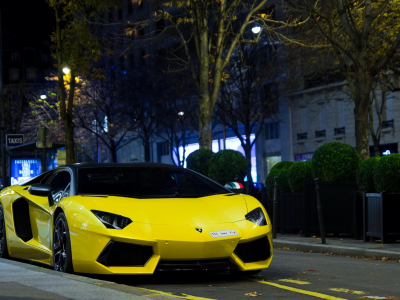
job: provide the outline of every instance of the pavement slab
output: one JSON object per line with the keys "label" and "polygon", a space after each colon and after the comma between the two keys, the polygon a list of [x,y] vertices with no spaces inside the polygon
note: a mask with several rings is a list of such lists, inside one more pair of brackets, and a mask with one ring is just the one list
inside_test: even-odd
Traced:
{"label": "pavement slab", "polygon": [[371,258],[375,257],[378,258],[387,257],[391,260],[400,260],[400,242],[396,242],[389,244],[381,244],[380,241],[367,242],[363,242],[363,240],[355,240],[348,237],[326,237],[326,244],[321,244],[321,239],[315,236],[313,237],[304,237],[299,234],[277,234],[277,238],[273,240],[273,244],[274,248],[285,248],[296,249],[300,251],[305,251],[320,252],[338,254],[353,256],[361,256],[367,258]]}

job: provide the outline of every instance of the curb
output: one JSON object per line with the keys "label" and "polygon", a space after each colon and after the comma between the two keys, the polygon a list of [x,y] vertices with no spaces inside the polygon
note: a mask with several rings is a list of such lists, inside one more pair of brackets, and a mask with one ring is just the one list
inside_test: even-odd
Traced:
{"label": "curb", "polygon": [[296,248],[301,251],[312,251],[317,253],[321,252],[338,254],[342,254],[352,256],[361,256],[365,258],[382,257],[387,257],[391,260],[400,260],[400,252],[394,251],[378,250],[372,249],[368,249],[356,247],[351,247],[339,246],[327,244],[313,244],[297,242],[293,242],[282,240],[273,240],[273,247],[276,248],[288,247],[288,248],[292,249]]}

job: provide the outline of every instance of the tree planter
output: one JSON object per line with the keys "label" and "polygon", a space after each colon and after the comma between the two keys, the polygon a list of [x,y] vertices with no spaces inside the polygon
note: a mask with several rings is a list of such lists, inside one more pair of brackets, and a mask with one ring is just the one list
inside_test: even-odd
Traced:
{"label": "tree planter", "polygon": [[[344,233],[350,234],[352,238],[359,239],[362,231],[362,197],[356,192],[358,188],[356,182],[320,182],[320,194],[322,205],[326,233],[331,233],[335,234]],[[281,203],[280,207],[281,211],[281,232],[286,234],[286,230],[296,231],[303,230],[304,236],[309,237],[311,233],[319,233],[319,225],[316,194],[315,183],[311,181],[305,181],[305,193],[281,193]]]}
{"label": "tree planter", "polygon": [[295,231],[295,232],[301,230],[305,231],[305,212],[306,208],[305,203],[305,197],[304,193],[291,193],[281,192],[280,214],[281,232],[282,234],[286,234],[286,230]]}
{"label": "tree planter", "polygon": [[368,242],[368,237],[373,237],[380,238],[382,244],[387,243],[390,238],[400,237],[400,223],[398,220],[398,213],[400,209],[400,194],[388,194],[384,192],[378,193],[367,193],[363,192],[363,214],[364,224],[363,228],[364,238],[364,242]]}

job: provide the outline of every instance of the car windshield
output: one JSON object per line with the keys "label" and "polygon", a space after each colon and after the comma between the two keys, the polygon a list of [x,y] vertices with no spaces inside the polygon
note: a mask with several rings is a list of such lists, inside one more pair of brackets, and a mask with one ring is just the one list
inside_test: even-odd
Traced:
{"label": "car windshield", "polygon": [[211,195],[232,193],[220,185],[204,177],[189,170],[181,168],[155,167],[100,167],[92,168],[88,168],[82,168],[78,170],[78,194],[83,195],[111,195],[138,198],[177,198],[181,197],[192,198],[202,197]]}

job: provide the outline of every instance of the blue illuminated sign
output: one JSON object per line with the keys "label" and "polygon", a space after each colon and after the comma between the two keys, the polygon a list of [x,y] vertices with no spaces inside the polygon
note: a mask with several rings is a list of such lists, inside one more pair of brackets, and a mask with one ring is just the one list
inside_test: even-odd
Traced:
{"label": "blue illuminated sign", "polygon": [[38,175],[41,173],[41,159],[11,159],[11,163],[10,184],[13,185],[20,184],[20,183]]}

